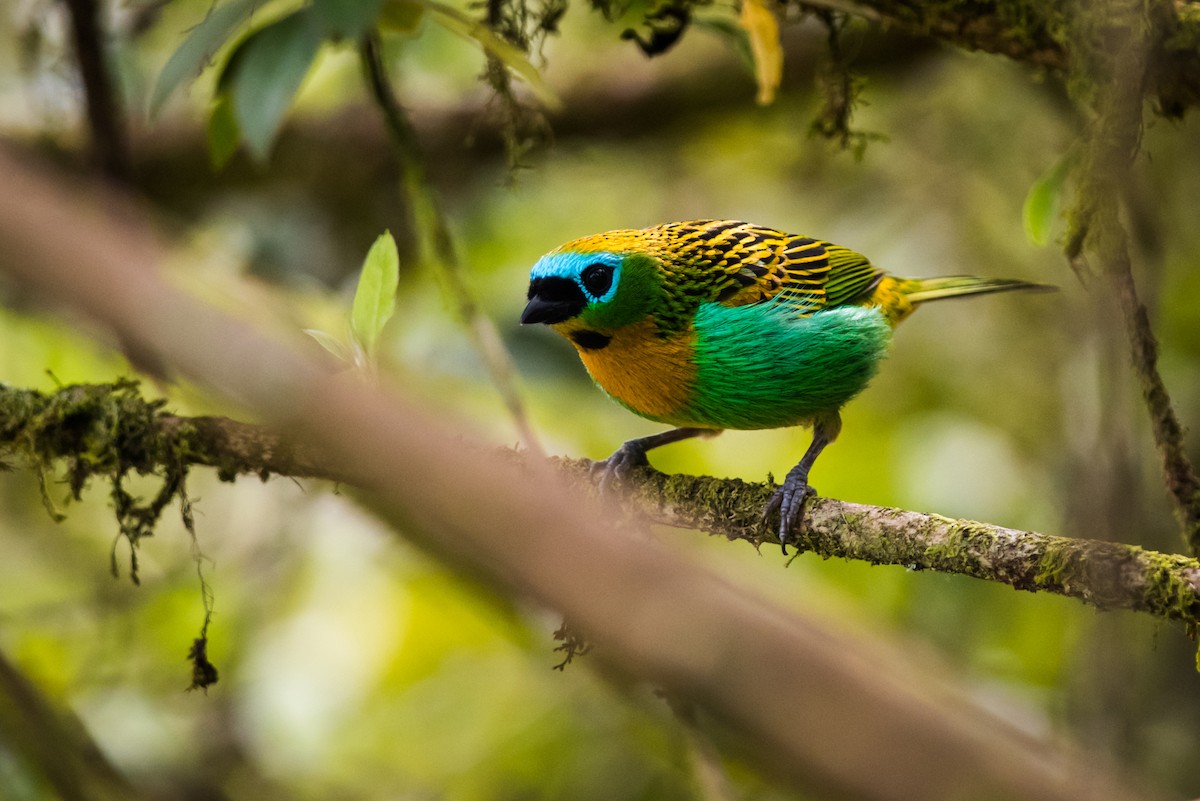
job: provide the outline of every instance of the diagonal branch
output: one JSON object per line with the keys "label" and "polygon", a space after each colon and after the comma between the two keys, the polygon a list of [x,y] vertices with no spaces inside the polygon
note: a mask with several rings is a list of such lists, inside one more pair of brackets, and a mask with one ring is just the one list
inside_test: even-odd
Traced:
{"label": "diagonal branch", "polygon": [[461,430],[422,410],[400,392],[384,392],[329,376],[321,365],[248,325],[191,299],[167,282],[156,266],[162,257],[139,230],[120,225],[79,202],[77,193],[0,154],[0,171],[9,176],[11,193],[0,193],[0,248],[10,255],[0,268],[33,293],[72,306],[180,372],[237,400],[309,444],[333,472],[362,490],[361,498],[411,541],[499,594],[558,610],[595,644],[593,658],[618,680],[647,682],[698,708],[698,719],[717,722],[742,755],[766,772],[813,796],[884,801],[978,797],[1056,801],[1150,798],[1152,793],[1124,787],[1101,766],[1031,737],[965,700],[965,696],[933,676],[918,673],[900,653],[886,653],[801,615],[782,610],[749,589],[732,584],[645,538],[639,527],[619,526],[608,511],[575,493],[539,459],[521,463],[463,446]]}
{"label": "diagonal branch", "polygon": [[[42,777],[59,798],[69,801],[135,801],[149,799],[151,795],[133,786],[104,755],[76,716],[52,706],[48,698],[10,661],[5,653],[0,652],[0,741],[6,753],[18,755],[29,769]],[[175,794],[157,796],[156,801],[178,798]]]}

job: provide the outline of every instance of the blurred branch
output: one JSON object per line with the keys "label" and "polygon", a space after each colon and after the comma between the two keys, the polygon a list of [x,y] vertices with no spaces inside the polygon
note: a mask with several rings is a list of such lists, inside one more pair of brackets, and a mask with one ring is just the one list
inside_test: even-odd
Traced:
{"label": "blurred branch", "polygon": [[120,104],[116,95],[105,52],[105,36],[101,26],[100,9],[94,0],[62,0],[69,12],[74,46],[85,94],[87,118],[94,157],[100,169],[110,180],[126,184],[130,177],[130,165]]}
{"label": "blurred branch", "polygon": [[530,423],[516,383],[516,368],[493,323],[480,307],[472,284],[466,275],[453,243],[447,222],[425,172],[424,159],[415,131],[398,101],[382,61],[381,44],[377,34],[368,34],[360,43],[360,53],[371,94],[384,119],[403,176],[402,180],[414,219],[414,230],[420,244],[423,259],[439,266],[450,299],[476,339],[493,382],[514,421],[523,442],[534,451],[540,453],[541,448]]}
{"label": "blurred branch", "polygon": [[[821,555],[967,576],[1002,583],[1024,591],[1048,592],[1078,599],[1099,609],[1128,609],[1200,626],[1200,562],[1193,558],[1150,551],[1133,545],[1059,537],[915,512],[816,498],[807,506],[805,523],[793,536],[797,546]],[[330,468],[318,453],[280,435],[271,428],[218,417],[180,417],[163,412],[161,402],[142,401],[126,384],[69,386],[49,395],[31,390],[0,388],[0,451],[33,455],[47,471],[51,459],[67,459],[69,464],[123,463],[145,474],[178,464],[215,467],[223,479],[231,480],[238,474],[349,479]],[[631,487],[652,521],[759,544],[773,534],[759,525],[761,511],[774,488],[771,484],[685,475],[667,475],[649,468],[634,475]],[[587,482],[593,461],[558,459],[565,472]],[[122,450],[118,458],[102,459],[99,451]]]}
{"label": "blurred branch", "polygon": [[[1076,8],[1087,8],[1088,4],[1032,3],[1025,0],[1000,0],[988,3],[912,2],[908,0],[855,0],[851,2],[819,0],[810,3],[796,0],[801,7],[808,6],[864,17],[915,36],[927,36],[957,47],[1004,55],[1026,64],[1066,72],[1081,56],[1070,36],[1070,18]],[[1168,117],[1180,117],[1200,100],[1200,5],[1196,0],[1146,0],[1134,25],[1149,33],[1146,70],[1146,92],[1157,99],[1158,112]]]}
{"label": "blurred branch", "polygon": [[681,727],[698,801],[738,801],[739,797],[733,787],[719,753],[711,740],[699,724],[694,706],[686,702],[679,702],[667,697],[667,702]]}
{"label": "blurred branch", "polygon": [[136,782],[121,772],[104,753],[96,739],[104,739],[102,730],[94,737],[79,718],[59,700],[48,696],[0,649],[0,751],[5,755],[5,771],[0,780],[0,789],[13,784],[11,757],[19,759],[21,769],[44,780],[53,790],[53,795],[36,793],[41,787],[27,789],[20,798],[54,798],[63,801],[230,801],[230,795],[222,788],[229,786],[228,776],[235,775],[241,797],[267,801],[289,798],[247,758],[232,732],[234,726],[223,703],[216,699],[205,711],[217,710],[204,729],[205,736],[190,745],[203,770],[197,771],[181,766],[158,771],[152,776],[139,775]]}
{"label": "blurred branch", "polygon": [[1000,0],[990,3],[942,3],[899,0],[816,0],[810,3],[798,0],[801,5],[858,16],[897,28],[911,35],[931,37],[962,48],[999,54],[1035,66],[1064,69],[1069,61],[1067,49],[1055,30],[1064,12],[1057,4],[1038,5],[1021,3],[1017,0]]}
{"label": "blurred branch", "polygon": [[[493,98],[489,106],[494,108],[504,144],[511,181],[517,169],[525,166],[524,158],[531,149],[552,139],[550,126],[540,105],[524,102],[514,90],[512,74],[502,59],[489,51],[482,77],[492,88]],[[525,2],[506,2],[502,0],[485,0],[485,23],[495,34],[527,55],[539,49],[548,34],[557,31],[558,20],[567,10],[568,0],[555,0],[543,3],[537,14],[531,14],[529,4]]]}
{"label": "blurred branch", "polygon": [[1081,7],[1073,28],[1079,60],[1074,69],[1074,94],[1088,120],[1078,202],[1072,218],[1066,253],[1077,273],[1087,277],[1089,260],[1098,263],[1120,309],[1132,361],[1151,420],[1154,439],[1160,455],[1164,479],[1183,530],[1183,537],[1193,554],[1200,555],[1200,480],[1184,448],[1183,431],[1158,368],[1158,347],[1144,303],[1139,298],[1133,272],[1129,236],[1121,219],[1120,199],[1131,180],[1130,167],[1141,146],[1143,89],[1151,62],[1153,43],[1145,23],[1146,10],[1141,0],[1109,0],[1097,6]]}
{"label": "blurred branch", "polygon": [[30,291],[77,309],[182,373],[246,405],[318,453],[329,469],[363,491],[363,499],[404,535],[462,574],[474,576],[501,595],[527,598],[563,614],[596,645],[591,657],[617,677],[651,682],[706,714],[759,769],[811,794],[844,799],[905,800],[967,798],[1124,801],[1149,795],[1123,787],[1095,762],[1029,736],[965,701],[961,693],[881,644],[867,644],[773,605],[762,597],[726,582],[613,520],[537,459],[521,463],[462,445],[462,428],[432,417],[403,396],[329,376],[323,367],[248,325],[190,299],[166,282],[156,266],[165,258],[140,229],[123,226],[79,196],[78,188],[58,183],[0,152],[0,168],[10,191],[0,194],[0,268]]}
{"label": "blurred branch", "polygon": [[132,786],[105,757],[76,717],[55,709],[39,689],[12,664],[4,653],[0,651],[0,745],[23,758],[27,766],[43,778],[63,801],[135,801],[148,797]]}

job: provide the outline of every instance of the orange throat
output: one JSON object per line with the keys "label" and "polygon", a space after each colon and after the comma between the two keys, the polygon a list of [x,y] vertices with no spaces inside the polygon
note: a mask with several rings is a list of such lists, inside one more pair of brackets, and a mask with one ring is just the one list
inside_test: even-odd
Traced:
{"label": "orange throat", "polygon": [[570,334],[583,328],[576,320],[552,326],[574,343],[583,363],[595,382],[614,399],[641,416],[669,423],[676,422],[678,416],[688,405],[696,372],[694,361],[694,334],[689,330],[665,339],[659,336],[655,322],[649,316],[640,322],[609,332],[601,332],[612,337],[606,346],[598,349],[582,347]]}

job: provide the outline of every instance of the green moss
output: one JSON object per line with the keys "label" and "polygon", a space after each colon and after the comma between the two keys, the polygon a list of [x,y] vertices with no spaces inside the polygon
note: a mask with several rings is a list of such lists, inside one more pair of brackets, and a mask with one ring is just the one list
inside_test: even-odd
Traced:
{"label": "green moss", "polygon": [[765,485],[754,485],[735,480],[723,480],[710,477],[679,475],[668,476],[654,471],[661,480],[656,491],[662,502],[682,508],[702,510],[702,518],[695,523],[709,530],[718,531],[731,539],[746,539],[760,542],[766,531],[758,525],[762,510],[768,501],[773,490]]}
{"label": "green moss", "polygon": [[994,546],[995,534],[985,526],[969,521],[930,516],[930,525],[945,531],[940,535],[941,543],[926,547],[923,552],[924,566],[940,571],[957,573],[985,579],[994,578],[989,561],[980,557]]}
{"label": "green moss", "polygon": [[[5,389],[0,396],[0,452],[16,457],[43,476],[53,472],[60,461],[65,462],[65,472],[72,499],[79,499],[93,477],[100,476],[109,481],[111,497],[120,532],[131,544],[131,576],[137,582],[136,545],[141,538],[151,535],[164,509],[175,499],[183,496],[189,458],[187,438],[174,438],[160,423],[164,402],[144,400],[136,381],[122,380],[111,384],[66,386],[49,395],[34,391]],[[133,496],[125,487],[130,473],[159,476],[163,484],[149,501]],[[42,492],[48,510],[56,520],[61,519],[42,481]]]}
{"label": "green moss", "polygon": [[[1188,556],[1157,553],[1121,543],[1080,540],[1007,532],[982,523],[847,504],[815,497],[806,513],[811,525],[800,530],[791,545],[826,558],[837,557],[958,574],[1007,584],[1022,591],[1045,591],[1082,600],[1100,609],[1130,609],[1184,622],[1193,636],[1200,619],[1200,563]],[[776,488],[773,482],[754,484],[731,479],[665,474],[646,467],[630,477],[640,501],[670,511],[661,520],[752,543],[777,542],[772,526],[761,524],[761,513]],[[555,459],[566,473],[593,487],[592,461]],[[914,543],[937,542],[915,552]]]}
{"label": "green moss", "polygon": [[1139,550],[1139,557],[1145,568],[1144,572],[1146,577],[1142,595],[1143,608],[1172,619],[1195,621],[1200,615],[1200,594],[1195,583],[1200,580],[1200,570],[1193,559],[1180,555],[1143,551]]}
{"label": "green moss", "polygon": [[1057,589],[1064,586],[1066,579],[1072,570],[1076,555],[1073,544],[1064,542],[1060,543],[1055,542],[1047,545],[1038,561],[1036,571],[1033,578],[1034,585],[1039,589]]}

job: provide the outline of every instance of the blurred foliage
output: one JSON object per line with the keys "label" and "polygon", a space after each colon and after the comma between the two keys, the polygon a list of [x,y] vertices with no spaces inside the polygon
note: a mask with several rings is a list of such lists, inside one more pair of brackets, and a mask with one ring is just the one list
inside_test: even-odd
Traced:
{"label": "blurred foliage", "polygon": [[[1053,175],[1074,139],[1073,116],[1057,83],[999,59],[862,36],[860,125],[887,136],[854,159],[805,134],[825,102],[803,71],[821,58],[828,32],[812,21],[783,27],[787,65],[775,104],[755,105],[755,81],[718,25],[700,25],[653,61],[618,35],[646,17],[640,4],[597,15],[552,4],[499,28],[504,39],[545,58],[544,83],[560,99],[554,147],[524,154],[515,186],[499,134],[485,122],[495,89],[476,80],[498,50],[463,48],[460,33],[393,2],[388,59],[479,297],[517,359],[532,415],[549,451],[603,458],[623,440],[657,430],[607,401],[590,383],[570,348],[547,331],[518,329],[528,266],[545,250],[584,233],[699,217],[742,218],[855,247],[901,276],[966,272],[1060,283],[1058,296],[988,298],[926,308],[903,326],[881,375],[845,412],[845,430],[812,477],[824,495],[985,519],[992,523],[1180,550],[1142,411],[1126,371],[1124,344],[1106,297],[1086,295],[1053,248],[1037,248],[1022,231],[1032,216],[1038,239],[1054,239]],[[187,693],[186,653],[205,615],[189,537],[169,519],[141,547],[141,588],[110,578],[107,561],[117,529],[101,492],[86,494],[57,526],[46,516],[33,475],[0,471],[0,645],[55,700],[76,710],[107,755],[132,776],[246,798],[659,799],[694,797],[679,725],[647,687],[616,691],[593,675],[586,657],[555,673],[554,619],[536,609],[499,609],[385,532],[327,485],[279,480],[226,485],[198,472],[189,483],[207,577],[216,595],[208,652],[222,678],[207,694]],[[294,63],[247,49],[310,7],[270,2],[189,56],[186,65],[163,68],[234,2],[106,3],[110,50],[128,109],[159,108],[154,123],[132,117],[134,180],[145,210],[180,246],[173,273],[194,292],[284,331],[343,331],[363,254],[384,228],[397,232],[400,270],[395,317],[375,344],[381,371],[497,444],[512,444],[515,433],[474,346],[427,270],[417,269],[395,164],[346,43],[293,51]],[[1178,629],[1130,614],[1098,614],[1066,599],[1023,594],[966,579],[799,556],[783,571],[777,556],[682,532],[660,531],[661,538],[777,601],[873,638],[895,641],[937,673],[954,673],[976,699],[1034,733],[1061,735],[1113,754],[1135,773],[1179,795],[1200,793],[1200,688],[1192,646]],[[1194,120],[1148,128],[1131,198],[1141,275],[1163,346],[1163,368],[1182,419],[1200,431],[1199,227],[1200,161]],[[0,11],[0,56],[0,132],[77,166],[84,138],[61,5],[35,1]],[[23,387],[110,380],[129,372],[121,357],[0,285],[0,382]],[[733,432],[654,453],[661,469],[761,478],[786,472],[808,441],[804,431]],[[232,51],[286,68],[287,97],[243,96]],[[0,797],[29,800],[55,797],[0,737]],[[205,128],[229,91],[235,125],[261,164],[233,151],[230,129]],[[182,413],[229,412],[185,386],[161,388]],[[730,767],[744,798],[782,797],[736,765]],[[210,134],[227,166],[217,175],[208,167]],[[183,86],[213,56],[218,68]],[[466,6],[445,13],[475,19],[481,10]]]}

